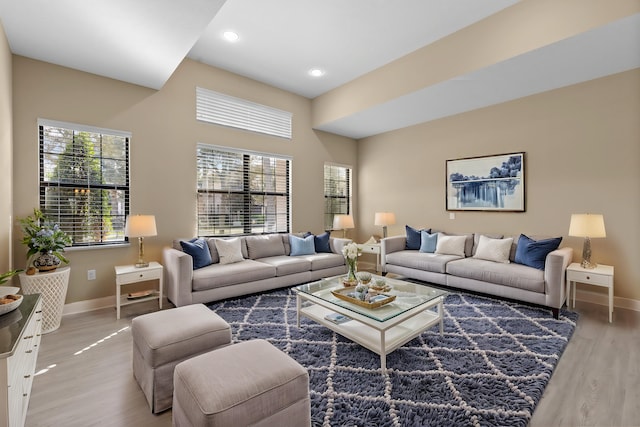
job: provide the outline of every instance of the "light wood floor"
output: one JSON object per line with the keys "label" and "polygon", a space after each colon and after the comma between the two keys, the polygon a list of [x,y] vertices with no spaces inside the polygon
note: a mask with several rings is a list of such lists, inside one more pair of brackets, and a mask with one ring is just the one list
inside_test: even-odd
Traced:
{"label": "light wood floor", "polygon": [[[36,371],[49,369],[35,377],[25,426],[136,426],[171,426],[171,410],[155,416],[151,414],[145,399],[132,375],[130,322],[132,318],[158,308],[152,301],[123,307],[122,319],[116,320],[115,309],[104,309],[63,317],[61,329],[43,336]],[[549,426],[640,426],[640,313],[618,308],[614,313],[614,323],[609,325],[605,306],[577,302],[576,310],[581,314],[577,328],[555,371],[530,423],[530,427]]]}

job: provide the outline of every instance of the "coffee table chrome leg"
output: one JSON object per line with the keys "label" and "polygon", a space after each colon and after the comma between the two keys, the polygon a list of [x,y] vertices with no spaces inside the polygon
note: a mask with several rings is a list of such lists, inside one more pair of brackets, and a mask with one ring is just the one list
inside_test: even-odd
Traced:
{"label": "coffee table chrome leg", "polygon": [[296,297],[297,313],[297,327],[300,328],[300,322],[301,304],[301,298],[299,292]]}

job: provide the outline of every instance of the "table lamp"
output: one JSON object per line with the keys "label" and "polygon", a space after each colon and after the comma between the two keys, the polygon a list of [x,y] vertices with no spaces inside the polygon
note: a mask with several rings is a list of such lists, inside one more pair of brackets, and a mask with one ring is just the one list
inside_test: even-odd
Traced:
{"label": "table lamp", "polygon": [[338,214],[334,216],[333,225],[334,230],[343,229],[343,238],[346,238],[347,229],[351,229],[355,227],[354,222],[352,215],[344,214]]}
{"label": "table lamp", "polygon": [[139,257],[135,267],[140,268],[149,266],[149,263],[143,260],[144,255],[143,238],[157,235],[156,223],[154,215],[129,215],[127,218],[125,228],[125,236],[130,237],[137,237],[138,239]]}
{"label": "table lamp", "polygon": [[383,238],[387,238],[387,225],[394,225],[396,222],[395,214],[391,212],[376,212],[374,219],[374,225],[383,227]]}
{"label": "table lamp", "polygon": [[584,241],[581,266],[587,269],[591,269],[597,267],[596,263],[591,261],[591,249],[590,238],[602,238],[606,237],[605,227],[603,217],[601,214],[572,214],[571,217],[570,226],[568,235],[576,237],[585,237]]}

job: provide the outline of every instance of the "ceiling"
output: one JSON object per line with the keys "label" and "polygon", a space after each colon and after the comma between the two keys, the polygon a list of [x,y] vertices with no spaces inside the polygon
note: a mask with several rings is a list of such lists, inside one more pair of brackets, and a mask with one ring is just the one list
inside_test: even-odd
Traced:
{"label": "ceiling", "polygon": [[[328,92],[419,49],[516,4],[520,0],[268,0],[94,0],[88,1],[66,0],[0,0],[0,16],[12,53],[160,90],[185,57],[233,72],[312,99]],[[639,13],[461,76],[455,77],[319,125],[318,129],[355,138],[360,138],[640,67],[640,17]],[[239,40],[232,44],[220,37],[227,30],[238,32]],[[311,77],[307,72],[315,66],[326,71],[322,77]]]}

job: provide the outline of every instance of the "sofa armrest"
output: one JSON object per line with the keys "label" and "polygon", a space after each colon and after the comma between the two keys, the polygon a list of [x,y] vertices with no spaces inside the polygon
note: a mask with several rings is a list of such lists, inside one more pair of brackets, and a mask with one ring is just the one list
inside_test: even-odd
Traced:
{"label": "sofa armrest", "polygon": [[334,253],[341,255],[342,255],[342,248],[353,241],[351,239],[343,238],[337,238],[331,237],[330,240],[330,247]]}
{"label": "sofa armrest", "polygon": [[566,297],[565,293],[566,285],[566,269],[572,261],[573,255],[573,249],[569,247],[565,247],[553,251],[548,254],[545,261],[544,280],[545,278],[545,292],[547,300],[547,306],[554,308],[561,308],[565,301]]}
{"label": "sofa armrest", "polygon": [[380,249],[381,271],[386,273],[386,254],[404,250],[406,246],[406,236],[393,236],[391,237],[383,238],[380,242],[381,247]]}
{"label": "sofa armrest", "polygon": [[169,300],[177,307],[192,304],[193,259],[190,255],[170,247],[163,248],[163,260],[165,276],[166,290],[166,294]]}

